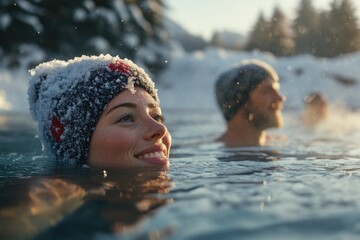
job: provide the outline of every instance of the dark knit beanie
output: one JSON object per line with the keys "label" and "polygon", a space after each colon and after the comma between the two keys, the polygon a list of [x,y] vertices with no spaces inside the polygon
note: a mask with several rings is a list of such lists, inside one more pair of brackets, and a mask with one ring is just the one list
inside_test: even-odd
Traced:
{"label": "dark knit beanie", "polygon": [[28,97],[30,110],[31,114],[38,124],[39,137],[46,151],[55,156],[56,159],[62,162],[67,162],[71,164],[78,163],[82,164],[87,162],[90,142],[92,134],[103,111],[109,102],[121,92],[126,89],[133,91],[135,86],[143,88],[159,103],[157,91],[153,82],[145,72],[131,61],[127,59],[122,59],[108,55],[101,55],[99,56],[83,56],[67,61],[63,61],[55,60],[41,64],[34,69],[30,71],[32,77],[29,81]]}
{"label": "dark knit beanie", "polygon": [[249,98],[250,92],[256,87],[264,80],[268,78],[272,78],[273,80],[278,81],[279,77],[273,68],[269,65],[263,62],[256,60],[251,60],[253,61],[248,61],[221,74],[218,78],[215,85],[215,89],[217,101],[220,108],[226,120],[229,121],[235,114],[246,102]]}

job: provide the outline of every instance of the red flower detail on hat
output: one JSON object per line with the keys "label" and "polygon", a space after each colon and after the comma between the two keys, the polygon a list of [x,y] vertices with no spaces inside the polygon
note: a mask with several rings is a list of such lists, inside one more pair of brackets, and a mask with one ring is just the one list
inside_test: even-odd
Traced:
{"label": "red flower detail on hat", "polygon": [[65,125],[61,123],[59,119],[57,117],[53,116],[52,118],[51,129],[51,133],[56,142],[61,142],[61,135],[63,134]]}
{"label": "red flower detail on hat", "polygon": [[129,75],[130,70],[130,66],[129,66],[123,62],[119,60],[117,60],[114,62],[109,64],[108,67],[113,71],[117,71],[127,75],[128,73]]}

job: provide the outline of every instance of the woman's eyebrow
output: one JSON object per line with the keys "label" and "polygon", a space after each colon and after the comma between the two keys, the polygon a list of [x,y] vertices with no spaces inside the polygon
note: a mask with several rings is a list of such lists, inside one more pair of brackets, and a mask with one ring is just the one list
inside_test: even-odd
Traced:
{"label": "woman's eyebrow", "polygon": [[122,103],[114,106],[105,113],[105,115],[107,115],[114,110],[121,107],[136,108],[137,106],[136,104],[132,103],[124,102],[126,103]]}
{"label": "woman's eyebrow", "polygon": [[[105,112],[105,115],[107,115],[114,110],[121,107],[136,108],[137,106],[137,104],[128,102],[124,102],[126,103],[122,103],[114,106],[112,108]],[[160,105],[157,103],[150,103],[146,106],[149,108],[160,108]]]}

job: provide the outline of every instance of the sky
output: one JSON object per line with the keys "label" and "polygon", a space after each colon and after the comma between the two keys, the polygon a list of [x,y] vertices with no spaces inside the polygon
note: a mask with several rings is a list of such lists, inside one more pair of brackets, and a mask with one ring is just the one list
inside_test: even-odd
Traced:
{"label": "sky", "polygon": [[[262,11],[266,18],[269,18],[272,14],[274,7],[278,6],[290,21],[295,16],[295,12],[299,4],[300,0],[164,0],[168,7],[168,16],[190,32],[194,34],[202,36],[206,39],[210,39],[214,31],[228,30],[234,32],[246,35],[254,25],[261,11]],[[318,10],[328,10],[330,5],[333,0],[312,0],[313,6]],[[357,16],[359,19],[360,13],[360,0],[352,0],[352,2],[357,11]]]}

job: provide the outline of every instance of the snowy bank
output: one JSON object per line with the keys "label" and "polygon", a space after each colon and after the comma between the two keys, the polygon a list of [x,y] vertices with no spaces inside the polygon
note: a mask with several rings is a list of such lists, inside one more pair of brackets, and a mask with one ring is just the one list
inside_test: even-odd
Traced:
{"label": "snowy bank", "polygon": [[[162,105],[165,109],[180,108],[195,108],[217,109],[213,88],[215,80],[221,72],[246,59],[259,59],[267,62],[273,66],[280,76],[281,90],[286,97],[285,109],[294,108],[301,108],[303,104],[303,97],[310,92],[319,91],[332,103],[345,105],[350,108],[360,108],[360,53],[355,53],[332,59],[321,59],[306,55],[276,58],[272,55],[260,52],[245,52],[227,51],[215,48],[210,48],[203,51],[188,53],[176,54],[168,63],[168,69],[156,80]],[[7,69],[4,65],[0,66],[0,111],[28,111],[27,98],[27,81],[29,76],[26,67],[30,60],[26,58],[18,69]]]}
{"label": "snowy bank", "polygon": [[360,80],[358,79],[360,75],[360,53],[356,53],[341,57],[332,59],[322,59],[307,55],[303,55],[277,58],[272,55],[256,51],[250,52],[244,52],[226,51],[221,49],[211,48],[203,52],[198,52],[176,56],[169,63],[169,67],[159,80],[161,84],[158,85],[160,97],[163,106],[167,108],[205,108],[212,109],[216,106],[213,86],[218,75],[223,71],[247,59],[259,59],[267,62],[275,68],[280,77],[281,87],[281,91],[287,98],[285,108],[298,108],[303,106],[303,99],[306,94],[315,91],[321,91],[329,101],[333,103],[345,105],[351,108],[360,108]]}

